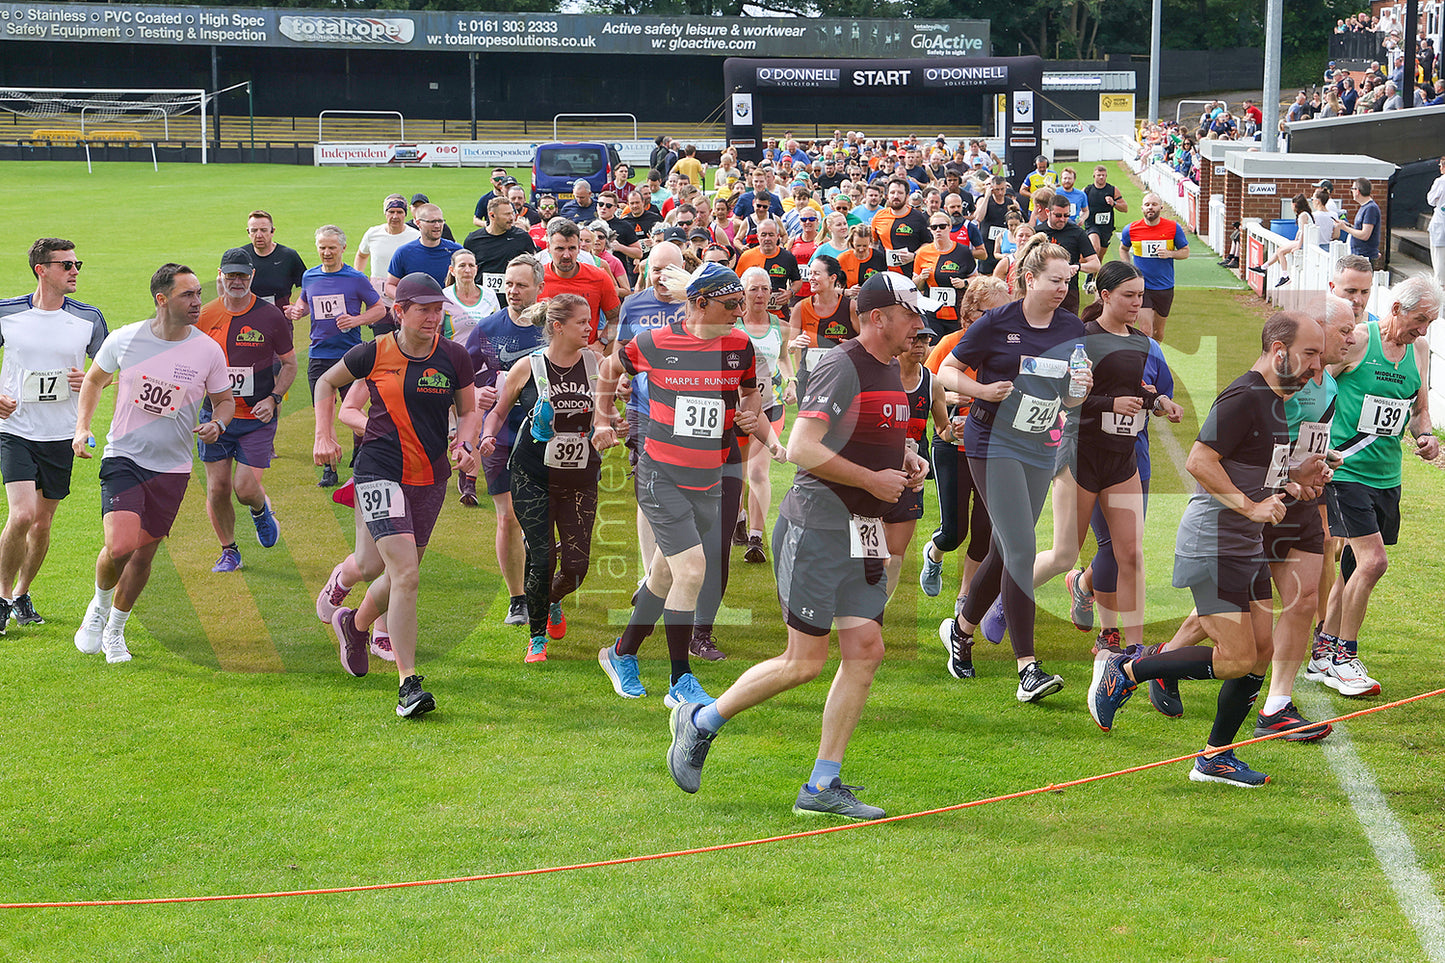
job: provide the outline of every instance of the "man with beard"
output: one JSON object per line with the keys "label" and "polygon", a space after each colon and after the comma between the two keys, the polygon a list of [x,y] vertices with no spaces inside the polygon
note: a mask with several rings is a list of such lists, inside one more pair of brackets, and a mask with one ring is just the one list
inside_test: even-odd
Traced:
{"label": "man with beard", "polygon": [[890,270],[896,273],[910,274],[904,267],[912,264],[916,253],[929,239],[928,216],[908,205],[909,182],[901,176],[887,180],[887,206],[872,219],[871,226],[875,240],[883,250]]}

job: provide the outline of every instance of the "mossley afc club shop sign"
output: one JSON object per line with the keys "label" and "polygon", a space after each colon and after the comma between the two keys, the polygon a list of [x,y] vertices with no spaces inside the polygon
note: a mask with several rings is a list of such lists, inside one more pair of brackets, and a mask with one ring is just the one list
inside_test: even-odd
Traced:
{"label": "mossley afc club shop sign", "polygon": [[988,56],[990,49],[988,20],[861,20],[784,18],[652,17],[386,10],[374,10],[367,14],[340,14],[327,10],[71,3],[0,3],[0,39],[15,40],[317,48],[396,48],[414,50],[486,52],[571,52],[613,54],[687,54],[711,56],[913,58],[935,56]]}

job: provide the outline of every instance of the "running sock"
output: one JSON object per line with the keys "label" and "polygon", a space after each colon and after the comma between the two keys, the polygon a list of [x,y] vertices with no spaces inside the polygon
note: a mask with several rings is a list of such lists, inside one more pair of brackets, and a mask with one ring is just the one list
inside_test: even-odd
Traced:
{"label": "running sock", "polygon": [[113,607],[110,612],[105,630],[107,633],[123,635],[126,623],[131,613],[128,611],[123,611]]}
{"label": "running sock", "polygon": [[807,788],[812,792],[816,793],[823,787],[830,786],[834,778],[841,778],[841,761],[826,760],[819,758],[815,762]]}
{"label": "running sock", "polygon": [[693,719],[695,725],[700,731],[717,733],[728,720],[719,713],[715,704],[708,704],[696,710]]}
{"label": "running sock", "polygon": [[1147,655],[1131,660],[1135,680],[1139,682],[1150,680],[1205,680],[1214,678],[1212,666],[1213,648],[1206,646],[1187,646],[1153,655]]}
{"label": "running sock", "polygon": [[250,512],[253,518],[259,518],[265,513],[265,505],[263,501],[262,509],[250,508]]}
{"label": "running sock", "polygon": [[762,530],[749,529],[749,535],[750,539],[755,537],[756,538],[761,539],[763,534]]}
{"label": "running sock", "polygon": [[671,668],[670,684],[676,684],[682,675],[690,673],[689,645],[693,632],[694,613],[682,611],[665,609],[662,613]]}
{"label": "running sock", "polygon": [[238,544],[234,541],[227,544],[222,544],[222,551],[229,549],[238,551]]}
{"label": "running sock", "polygon": [[1312,649],[1312,656],[1317,657],[1322,657],[1338,644],[1340,640],[1335,636],[1322,631],[1317,634],[1317,638]]}
{"label": "running sock", "polygon": [[1357,640],[1339,638],[1337,640],[1343,651],[1346,658],[1352,659],[1357,657],[1357,650],[1358,644]]}
{"label": "running sock", "polygon": [[1269,696],[1266,701],[1261,714],[1268,716],[1273,715],[1283,710],[1290,704],[1292,700],[1290,696]]}
{"label": "running sock", "polygon": [[111,609],[113,600],[114,588],[108,589],[101,589],[97,584],[92,602],[98,609],[105,610]]}
{"label": "running sock", "polygon": [[1263,675],[1249,673],[1241,678],[1226,680],[1222,683],[1217,702],[1217,711],[1207,744],[1212,747],[1222,747],[1234,742],[1240,728],[1253,706],[1263,683]]}
{"label": "running sock", "polygon": [[653,594],[645,583],[635,595],[634,611],[628,624],[623,631],[616,645],[616,653],[624,655],[635,655],[640,648],[641,643],[651,635],[664,609],[664,599]]}

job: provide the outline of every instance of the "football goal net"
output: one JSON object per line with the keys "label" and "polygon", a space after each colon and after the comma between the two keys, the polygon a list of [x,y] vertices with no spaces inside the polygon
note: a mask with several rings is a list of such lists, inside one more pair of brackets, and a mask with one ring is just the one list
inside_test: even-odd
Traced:
{"label": "football goal net", "polygon": [[208,105],[216,96],[202,89],[166,89],[36,88],[0,86],[0,121],[8,121],[14,138],[84,145],[92,141],[157,143],[186,141],[200,144],[202,164],[207,162],[208,135],[206,130]]}

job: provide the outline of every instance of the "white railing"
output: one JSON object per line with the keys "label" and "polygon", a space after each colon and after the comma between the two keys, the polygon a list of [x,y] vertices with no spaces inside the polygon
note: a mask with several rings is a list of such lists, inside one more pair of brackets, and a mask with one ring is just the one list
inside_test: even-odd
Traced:
{"label": "white railing", "polygon": [[405,141],[405,134],[404,115],[398,111],[374,111],[339,109],[328,109],[318,113],[318,123],[317,142],[326,143],[323,133],[324,118],[329,115],[347,116],[396,117],[399,126],[398,140]]}

